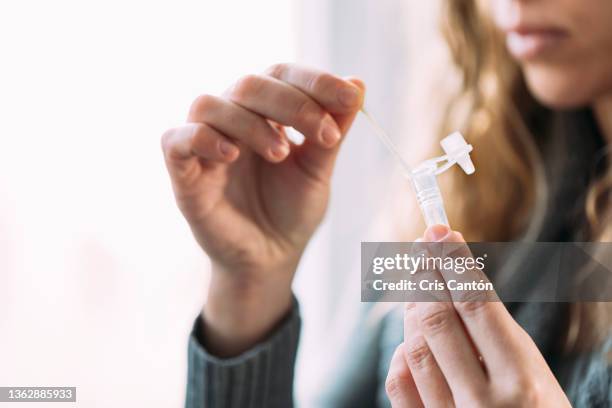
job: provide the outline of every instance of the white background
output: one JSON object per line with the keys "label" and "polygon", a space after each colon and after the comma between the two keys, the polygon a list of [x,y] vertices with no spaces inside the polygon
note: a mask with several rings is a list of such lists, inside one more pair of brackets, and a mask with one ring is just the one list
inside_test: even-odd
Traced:
{"label": "white background", "polygon": [[238,1],[41,1],[18,0],[0,3],[0,385],[66,385],[78,387],[79,407],[177,407],[183,404],[187,333],[203,301],[207,261],[195,245],[185,223],[176,211],[158,141],[165,128],[183,122],[192,99],[202,92],[219,93],[241,74],[261,71],[272,62],[295,59],[295,33],[291,1],[278,0]]}

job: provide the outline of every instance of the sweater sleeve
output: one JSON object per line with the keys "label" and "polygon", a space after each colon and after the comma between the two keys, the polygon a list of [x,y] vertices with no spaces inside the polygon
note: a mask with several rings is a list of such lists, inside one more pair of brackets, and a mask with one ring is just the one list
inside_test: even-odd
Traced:
{"label": "sweater sleeve", "polygon": [[297,301],[294,299],[290,313],[270,337],[239,356],[224,359],[213,356],[204,348],[200,340],[204,334],[200,316],[196,321],[189,340],[188,351],[188,377],[186,399],[186,408],[222,408],[293,407],[293,388],[294,366],[301,323]]}

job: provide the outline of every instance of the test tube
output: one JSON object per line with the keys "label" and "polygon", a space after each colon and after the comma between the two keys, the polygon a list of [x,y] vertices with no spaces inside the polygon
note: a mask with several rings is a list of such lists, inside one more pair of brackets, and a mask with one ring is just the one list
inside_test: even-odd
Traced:
{"label": "test tube", "polygon": [[412,171],[411,175],[411,179],[415,192],[417,200],[427,227],[439,224],[449,226],[448,218],[445,211],[444,204],[438,184],[437,180],[435,163],[427,162]]}

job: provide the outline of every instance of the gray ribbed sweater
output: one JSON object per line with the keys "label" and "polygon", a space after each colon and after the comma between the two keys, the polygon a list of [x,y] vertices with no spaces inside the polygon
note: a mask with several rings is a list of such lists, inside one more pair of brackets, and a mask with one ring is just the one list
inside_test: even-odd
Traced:
{"label": "gray ribbed sweater", "polygon": [[283,323],[269,339],[237,357],[226,359],[220,359],[208,353],[201,344],[202,329],[201,318],[197,319],[188,345],[188,380],[186,402],[186,407],[222,407],[226,408],[243,407],[292,407],[293,381],[294,366],[300,330],[300,320],[297,303],[295,300],[292,310]]}

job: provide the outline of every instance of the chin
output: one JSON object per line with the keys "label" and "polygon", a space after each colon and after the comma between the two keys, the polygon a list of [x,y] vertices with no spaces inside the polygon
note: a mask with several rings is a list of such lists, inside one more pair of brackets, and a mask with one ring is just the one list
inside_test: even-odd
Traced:
{"label": "chin", "polygon": [[528,88],[535,99],[548,108],[561,110],[578,108],[586,106],[592,102],[593,96],[587,81],[583,78],[575,78],[574,76],[552,70],[540,69],[530,69],[528,68],[523,70]]}

